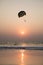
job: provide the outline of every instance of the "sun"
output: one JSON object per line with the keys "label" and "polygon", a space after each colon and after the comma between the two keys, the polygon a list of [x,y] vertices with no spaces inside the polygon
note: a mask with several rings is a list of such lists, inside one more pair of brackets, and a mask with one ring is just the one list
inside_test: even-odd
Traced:
{"label": "sun", "polygon": [[24,35],[26,33],[23,31],[22,30],[21,35]]}

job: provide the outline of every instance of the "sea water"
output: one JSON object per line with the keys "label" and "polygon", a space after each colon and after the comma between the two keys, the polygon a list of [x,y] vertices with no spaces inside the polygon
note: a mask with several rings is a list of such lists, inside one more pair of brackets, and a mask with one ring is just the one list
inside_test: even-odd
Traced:
{"label": "sea water", "polygon": [[[0,49],[0,65],[43,65],[43,50],[32,50],[20,49]],[[25,45],[27,44],[23,44],[23,46]],[[34,46],[33,43],[32,46]],[[31,46],[30,44],[29,46]],[[40,44],[39,46],[41,46]],[[36,45],[35,44],[35,46],[36,46]],[[37,44],[37,46],[38,46],[38,45]]]}

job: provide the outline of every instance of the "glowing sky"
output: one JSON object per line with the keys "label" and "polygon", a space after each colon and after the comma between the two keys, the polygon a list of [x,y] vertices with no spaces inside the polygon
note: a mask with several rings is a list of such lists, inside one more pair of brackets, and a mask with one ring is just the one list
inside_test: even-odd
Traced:
{"label": "glowing sky", "polygon": [[[35,39],[39,40],[43,40],[43,0],[0,0],[0,39],[5,38],[6,35],[6,38],[11,37],[16,38],[20,37],[20,33],[24,32],[26,38],[25,41],[26,39],[31,40],[37,40]],[[26,12],[26,16],[21,18],[18,18],[18,12],[22,10],[24,10]],[[26,22],[23,21],[26,20]]]}

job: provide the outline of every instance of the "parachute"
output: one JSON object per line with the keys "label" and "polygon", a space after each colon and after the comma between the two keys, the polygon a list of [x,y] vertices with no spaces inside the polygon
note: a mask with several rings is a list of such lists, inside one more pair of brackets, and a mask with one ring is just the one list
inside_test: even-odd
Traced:
{"label": "parachute", "polygon": [[22,11],[18,12],[18,17],[25,22],[26,22],[25,18],[26,12],[25,11]]}
{"label": "parachute", "polygon": [[24,11],[20,11],[18,14],[18,16],[19,18],[24,16],[25,14],[26,16],[26,12]]}
{"label": "parachute", "polygon": [[18,20],[22,22],[26,22],[31,21],[31,15],[30,12],[31,14],[30,10],[28,15],[28,12],[27,12],[23,10],[22,10],[17,13],[18,19]]}

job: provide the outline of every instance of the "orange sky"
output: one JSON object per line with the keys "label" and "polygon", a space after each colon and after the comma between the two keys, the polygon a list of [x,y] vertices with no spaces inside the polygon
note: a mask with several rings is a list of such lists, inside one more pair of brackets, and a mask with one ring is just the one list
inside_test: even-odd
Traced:
{"label": "orange sky", "polygon": [[[8,36],[6,35],[14,37],[13,36],[15,37],[15,35],[19,37],[21,34],[21,32],[24,32],[24,35],[28,38],[29,37],[36,36],[37,39],[37,37],[40,38],[38,37],[43,38],[43,0],[17,0],[19,1],[15,0],[10,0],[12,1],[8,0],[3,0],[5,1],[1,0],[0,1],[0,35],[2,35],[3,38],[3,35]],[[22,10],[24,10],[26,12],[26,16],[22,17],[23,18],[18,18],[18,12]],[[27,22],[24,22],[25,21]],[[0,37],[0,38],[1,38],[2,37]]]}

